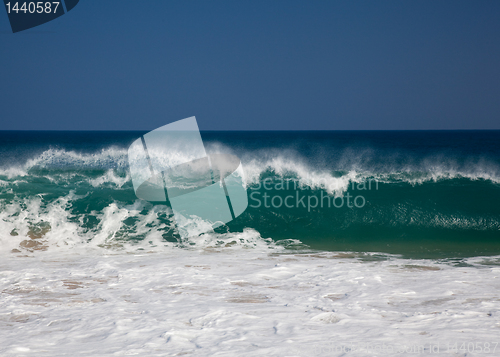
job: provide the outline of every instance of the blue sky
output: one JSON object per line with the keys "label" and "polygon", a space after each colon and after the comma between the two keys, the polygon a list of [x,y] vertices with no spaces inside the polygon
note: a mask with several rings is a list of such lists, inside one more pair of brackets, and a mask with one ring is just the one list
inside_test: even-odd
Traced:
{"label": "blue sky", "polygon": [[47,24],[15,34],[11,33],[6,12],[0,9],[0,129],[101,130],[151,130],[167,123],[195,115],[202,130],[259,130],[500,129],[500,1],[494,1],[218,1],[176,1],[82,0],[71,12]]}

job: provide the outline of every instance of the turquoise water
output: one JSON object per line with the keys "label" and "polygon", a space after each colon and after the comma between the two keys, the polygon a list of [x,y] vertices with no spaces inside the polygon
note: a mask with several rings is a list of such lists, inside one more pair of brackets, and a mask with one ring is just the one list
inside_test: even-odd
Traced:
{"label": "turquoise water", "polygon": [[[305,246],[320,250],[394,253],[412,257],[451,257],[500,254],[500,131],[492,131],[334,132],[202,132],[207,152],[230,152],[241,158],[245,171],[250,205],[245,212],[227,225],[216,229],[216,233],[241,232],[248,228],[258,231],[262,237],[286,243],[290,250]],[[106,233],[105,242],[138,242],[147,239],[153,233],[160,236],[164,243],[183,247],[191,245],[178,237],[169,207],[139,201],[135,196],[128,170],[127,147],[144,132],[0,132],[0,229],[3,241],[19,241],[19,250],[32,249],[34,244],[21,244],[23,240],[39,242],[45,239],[52,243],[70,236],[80,244],[90,243],[94,236]]]}

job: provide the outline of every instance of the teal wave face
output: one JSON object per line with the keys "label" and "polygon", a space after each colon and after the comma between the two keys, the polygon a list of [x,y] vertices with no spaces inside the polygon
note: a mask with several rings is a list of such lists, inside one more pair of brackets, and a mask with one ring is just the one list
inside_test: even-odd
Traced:
{"label": "teal wave face", "polygon": [[372,251],[419,256],[435,257],[500,254],[500,209],[497,203],[500,199],[500,185],[489,181],[461,178],[434,182],[427,182],[416,185],[404,182],[383,183],[370,180],[349,184],[345,192],[336,196],[328,194],[325,190],[305,188],[273,189],[267,190],[263,187],[254,186],[249,189],[249,207],[244,215],[230,225],[232,229],[239,229],[251,223],[263,236],[278,239],[297,239],[313,248],[338,251]]}

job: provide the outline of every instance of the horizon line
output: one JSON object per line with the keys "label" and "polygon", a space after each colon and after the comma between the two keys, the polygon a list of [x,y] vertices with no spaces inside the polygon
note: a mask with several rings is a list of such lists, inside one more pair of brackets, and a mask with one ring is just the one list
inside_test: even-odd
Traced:
{"label": "horizon line", "polygon": [[[199,129],[203,132],[211,132],[209,131],[218,132],[319,132],[326,131],[324,132],[339,131],[360,131],[358,132],[367,131],[500,131],[500,128],[496,129],[286,129],[288,130],[280,129]],[[0,132],[43,132],[43,131],[48,132],[127,132],[150,131],[155,129],[122,129],[118,130],[110,129],[0,129]]]}

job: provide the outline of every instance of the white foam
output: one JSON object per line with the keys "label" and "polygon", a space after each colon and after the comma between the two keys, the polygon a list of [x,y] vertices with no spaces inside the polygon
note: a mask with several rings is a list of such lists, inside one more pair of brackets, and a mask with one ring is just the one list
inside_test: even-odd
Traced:
{"label": "white foam", "polygon": [[[299,180],[300,184],[316,189],[321,188],[331,193],[343,193],[351,181],[359,182],[370,178],[384,182],[407,182],[413,184],[457,178],[466,178],[472,180],[484,179],[500,184],[500,166],[481,157],[471,158],[462,163],[443,155],[433,155],[421,158],[415,157],[406,157],[402,159],[400,154],[377,153],[374,149],[355,149],[349,148],[337,153],[318,153],[312,158],[305,158],[293,149],[275,149],[269,148],[252,151],[246,151],[241,154],[247,184],[254,184],[260,179],[262,174],[271,171],[280,176],[293,176]],[[103,177],[90,180],[92,185],[112,182],[120,187],[129,179],[116,176],[111,169],[127,170],[128,166],[127,150],[112,146],[95,153],[80,153],[72,150],[56,149],[49,149],[35,157],[28,159],[25,164],[3,167],[0,173],[9,179],[28,175],[31,168],[38,167],[48,167],[104,168],[109,170]],[[218,142],[212,142],[207,145],[207,153],[226,153],[235,154],[234,150]],[[167,155],[163,164],[167,166],[170,161],[183,162],[188,159],[178,157],[179,153],[175,153],[176,157],[169,158]],[[335,170],[345,171],[342,176],[331,174]],[[320,168],[315,167],[311,160],[321,162]]]}
{"label": "white foam", "polygon": [[95,153],[80,153],[72,150],[56,149],[50,149],[46,150],[41,154],[26,161],[25,167],[30,168],[38,166],[42,167],[53,166],[97,167],[127,167],[126,155],[127,153],[126,149],[125,149],[112,146]]}
{"label": "white foam", "polygon": [[114,184],[115,189],[116,188],[120,188],[125,184],[131,180],[131,178],[129,174],[125,176],[121,176],[117,175],[114,171],[114,170],[109,169],[111,170],[107,170],[105,174],[96,178],[92,179],[89,179],[89,183],[94,187],[101,187],[105,185],[110,183]]}
{"label": "white foam", "polygon": [[[234,249],[250,248],[264,250],[271,248],[281,251],[283,247],[269,239],[262,238],[259,233],[252,229],[246,229],[242,232],[230,233],[214,233],[210,224],[196,217],[191,218],[181,224],[188,232],[189,238],[180,241],[169,242],[164,239],[164,234],[177,228],[176,224],[168,217],[173,213],[167,206],[153,205],[138,199],[132,205],[116,201],[110,203],[101,210],[76,214],[71,208],[78,200],[83,199],[88,195],[76,195],[72,190],[70,193],[53,201],[45,202],[42,194],[25,198],[15,198],[10,202],[0,201],[0,254],[17,250],[29,255],[39,254],[41,250],[53,252],[75,251],[84,253],[90,250],[111,252],[116,251],[137,252],[142,250],[153,251],[169,251],[179,246],[198,250],[223,248]],[[86,228],[85,221],[90,218],[98,223],[91,228]]]}
{"label": "white foam", "polygon": [[[490,258],[497,265],[480,265],[482,258],[468,259],[470,266],[458,267],[446,262],[407,260],[394,257],[387,260],[372,261],[334,253],[302,254],[271,254],[256,249],[236,250],[228,248],[216,250],[175,250],[137,255],[92,253],[78,254],[46,252],[31,257],[3,256],[0,265],[0,289],[2,296],[0,307],[0,352],[1,356],[20,355],[52,356],[65,354],[86,355],[121,355],[162,356],[166,355],[225,356],[356,356],[419,355],[415,353],[389,353],[387,348],[423,348],[421,355],[425,355],[439,343],[440,355],[447,355],[447,344],[464,343],[484,347],[486,342],[493,349],[499,332],[498,314],[500,302],[496,293],[500,287],[500,257]],[[458,351],[457,356],[475,355]]]}
{"label": "white foam", "polygon": [[351,171],[347,174],[340,177],[334,177],[331,173],[326,170],[320,171],[312,169],[311,167],[296,158],[289,157],[278,156],[267,160],[263,160],[254,158],[244,163],[245,176],[247,184],[257,184],[261,179],[261,175],[267,171],[271,171],[283,178],[289,178],[292,176],[297,179],[298,184],[309,187],[313,189],[325,189],[329,194],[338,193],[342,193],[347,190],[351,181],[357,181],[358,176],[355,171]]}

